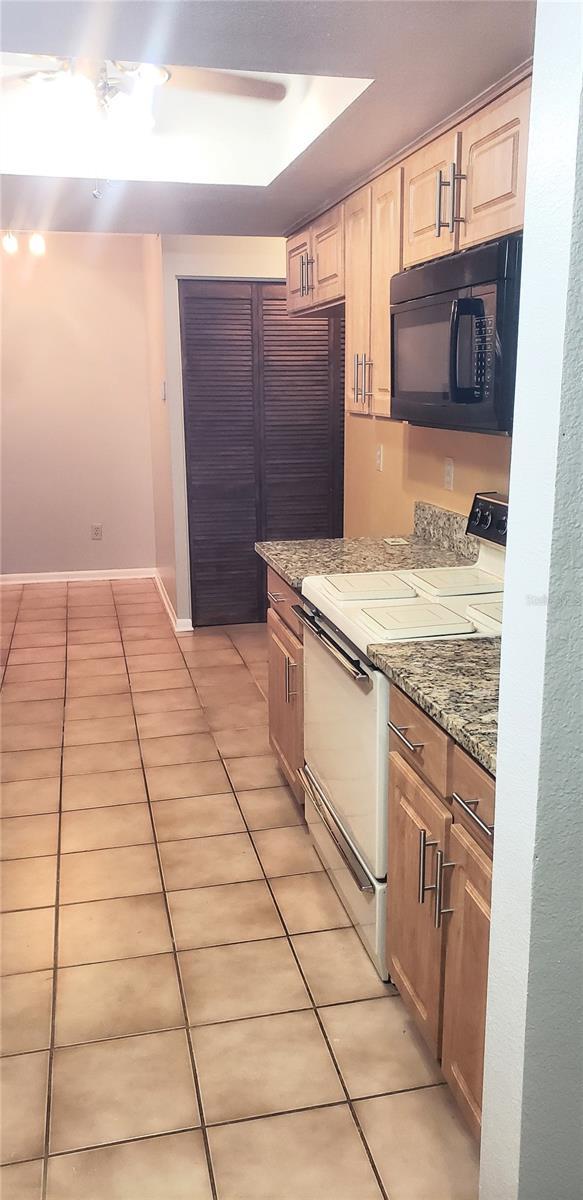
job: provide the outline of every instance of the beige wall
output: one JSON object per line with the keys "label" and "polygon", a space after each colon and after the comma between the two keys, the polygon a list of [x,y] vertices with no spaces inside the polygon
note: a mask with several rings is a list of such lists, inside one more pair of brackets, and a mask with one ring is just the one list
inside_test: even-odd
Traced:
{"label": "beige wall", "polygon": [[[346,420],[345,449],[345,536],[392,535],[410,531],[412,527],[414,502],[420,499],[466,514],[475,491],[485,489],[507,492],[511,445],[510,438],[418,428],[401,423],[349,415]],[[454,460],[454,488],[451,492],[443,487],[444,460],[447,456]],[[383,472],[377,471],[375,465],[376,448],[383,446]]]}
{"label": "beige wall", "polygon": [[176,610],[176,578],[172,470],[168,406],[166,402],[162,244],[160,236],[150,235],[143,238],[144,289],[149,375],[150,427],[152,455],[152,478],[155,542],[155,560],[159,575],[172,605]]}
{"label": "beige wall", "polygon": [[191,617],[190,581],[183,408],[178,286],[177,279],[188,277],[269,279],[284,279],[286,271],[286,244],[282,237],[162,236],[166,370],[166,386],[171,454],[175,540],[176,612],[180,621],[188,621]]}
{"label": "beige wall", "polygon": [[[54,233],[46,236],[46,256],[38,259],[30,255],[23,238],[20,251],[12,257],[2,254],[2,460],[3,573],[13,574],[153,567],[155,558],[149,408],[148,353],[145,317],[143,243],[140,237]],[[90,524],[103,524],[103,541],[91,541]]]}

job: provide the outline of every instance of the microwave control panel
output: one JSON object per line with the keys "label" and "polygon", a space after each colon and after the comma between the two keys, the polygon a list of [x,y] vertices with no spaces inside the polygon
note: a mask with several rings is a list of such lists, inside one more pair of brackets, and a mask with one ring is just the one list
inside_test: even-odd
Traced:
{"label": "microwave control panel", "polygon": [[474,384],[481,398],[491,400],[494,371],[495,339],[495,316],[474,317],[473,355],[474,361]]}
{"label": "microwave control panel", "polygon": [[508,498],[499,493],[494,492],[490,493],[477,493],[474,498],[467,525],[466,533],[474,535],[482,539],[501,546],[506,546],[508,517]]}

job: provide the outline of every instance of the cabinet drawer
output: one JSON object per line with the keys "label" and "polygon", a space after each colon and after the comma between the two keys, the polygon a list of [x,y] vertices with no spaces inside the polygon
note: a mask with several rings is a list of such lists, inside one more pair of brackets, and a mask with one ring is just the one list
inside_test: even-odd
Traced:
{"label": "cabinet drawer", "polygon": [[274,610],[303,645],[303,628],[292,610],[292,606],[299,603],[299,598],[295,591],[272,568],[268,566],[267,577],[267,590],[269,606]]}
{"label": "cabinet drawer", "polygon": [[[492,853],[492,837],[482,828],[482,824],[492,828],[494,824],[495,798],[495,780],[458,746],[453,746],[450,772],[452,803],[452,813],[455,824],[461,824],[471,834],[488,853]],[[471,808],[469,813],[459,801],[465,802]]]}
{"label": "cabinet drawer", "polygon": [[390,722],[390,749],[396,751],[444,798],[449,794],[449,767],[452,744],[446,733],[435,724],[424,712],[393,685],[390,694],[389,712]]}

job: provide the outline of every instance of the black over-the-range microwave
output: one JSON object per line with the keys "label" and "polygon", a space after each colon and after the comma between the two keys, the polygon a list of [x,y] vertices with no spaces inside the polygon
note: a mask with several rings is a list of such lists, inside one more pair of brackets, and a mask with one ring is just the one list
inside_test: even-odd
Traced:
{"label": "black over-the-range microwave", "polygon": [[390,285],[391,357],[391,417],[418,425],[495,433],[510,433],[512,428],[518,323],[522,235],[518,234],[406,270],[392,277]]}

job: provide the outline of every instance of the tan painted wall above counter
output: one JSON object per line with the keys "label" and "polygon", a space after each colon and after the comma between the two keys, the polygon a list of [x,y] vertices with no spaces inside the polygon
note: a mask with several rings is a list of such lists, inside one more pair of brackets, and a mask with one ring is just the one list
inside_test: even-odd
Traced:
{"label": "tan painted wall above counter", "polygon": [[[347,415],[345,431],[345,537],[388,536],[410,531],[413,526],[414,500],[424,500],[461,513],[467,513],[474,493],[482,488],[507,493],[511,450],[511,439],[504,437],[444,430],[427,429],[399,423]],[[444,460],[447,456],[454,461],[454,487],[450,492],[443,487]],[[376,470],[376,451],[382,446],[383,471]]]}

